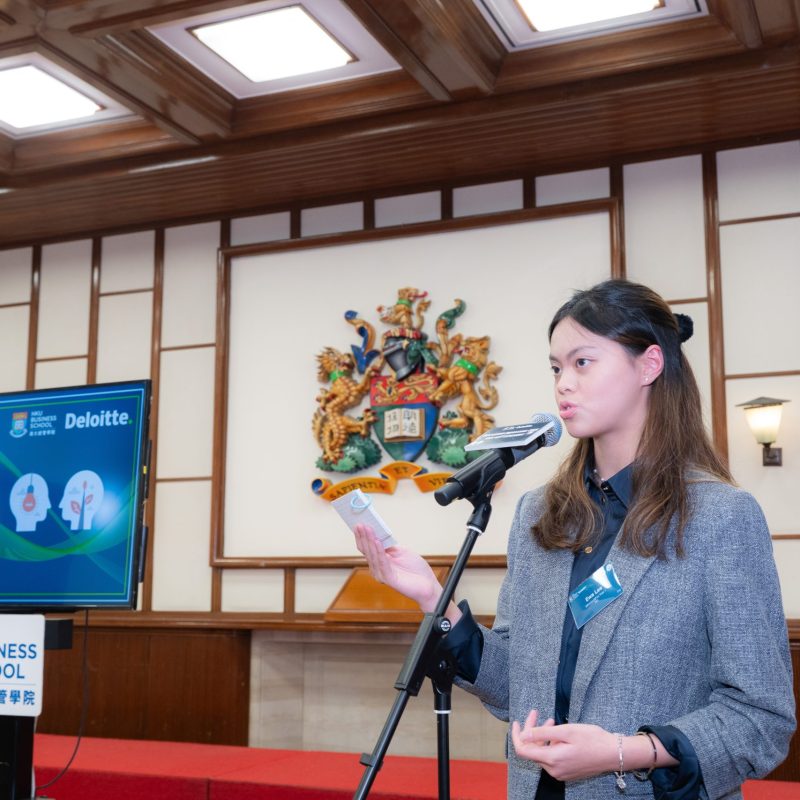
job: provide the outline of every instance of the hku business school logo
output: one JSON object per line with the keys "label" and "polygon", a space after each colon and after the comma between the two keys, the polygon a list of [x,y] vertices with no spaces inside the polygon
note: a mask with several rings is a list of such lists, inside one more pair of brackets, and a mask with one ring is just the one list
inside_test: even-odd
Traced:
{"label": "hku business school logo", "polygon": [[27,425],[28,421],[28,411],[23,412],[12,412],[12,426],[9,432],[12,437],[16,438],[20,438],[24,436],[28,433]]}

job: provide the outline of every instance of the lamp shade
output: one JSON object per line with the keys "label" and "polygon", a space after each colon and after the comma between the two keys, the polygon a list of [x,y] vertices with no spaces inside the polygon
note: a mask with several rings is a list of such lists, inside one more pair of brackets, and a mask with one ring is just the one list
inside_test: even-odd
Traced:
{"label": "lamp shade", "polygon": [[782,413],[782,404],[790,401],[781,399],[765,397],[761,397],[737,405],[744,408],[747,421],[758,443],[765,445],[770,445],[776,441]]}

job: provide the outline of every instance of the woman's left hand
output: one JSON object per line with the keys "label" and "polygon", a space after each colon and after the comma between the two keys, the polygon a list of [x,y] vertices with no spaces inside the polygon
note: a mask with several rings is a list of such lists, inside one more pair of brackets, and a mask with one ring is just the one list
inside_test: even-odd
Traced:
{"label": "woman's left hand", "polygon": [[540,764],[553,777],[562,781],[573,781],[616,770],[619,765],[619,755],[616,735],[596,725],[582,724],[570,724],[556,725],[551,718],[537,727],[538,711],[532,710],[522,727],[516,720],[512,726],[512,739],[517,755]]}

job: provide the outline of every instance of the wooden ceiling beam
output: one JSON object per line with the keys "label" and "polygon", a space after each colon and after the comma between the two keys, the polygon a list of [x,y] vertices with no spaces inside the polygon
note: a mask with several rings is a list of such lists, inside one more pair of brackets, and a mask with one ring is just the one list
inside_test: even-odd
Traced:
{"label": "wooden ceiling beam", "polygon": [[8,180],[13,166],[14,148],[14,143],[12,139],[4,134],[0,133],[0,189]]}
{"label": "wooden ceiling beam", "polygon": [[65,32],[40,26],[37,50],[44,55],[98,88],[98,89],[184,143],[198,143],[210,138],[223,137],[229,133],[233,104],[209,87],[193,86],[174,70],[161,71],[155,48],[150,53],[138,43],[112,38],[100,41],[78,37]]}
{"label": "wooden ceiling beam", "polygon": [[707,0],[709,12],[716,17],[733,32],[742,45],[748,48],[758,48],[764,43],[754,0]]}
{"label": "wooden ceiling beam", "polygon": [[343,0],[370,32],[411,75],[438,101],[490,94],[507,52],[471,1],[442,3],[437,0]]}
{"label": "wooden ceiling beam", "polygon": [[47,10],[46,19],[49,27],[87,36],[96,37],[172,22],[187,17],[233,7],[245,6],[258,0],[72,0]]}

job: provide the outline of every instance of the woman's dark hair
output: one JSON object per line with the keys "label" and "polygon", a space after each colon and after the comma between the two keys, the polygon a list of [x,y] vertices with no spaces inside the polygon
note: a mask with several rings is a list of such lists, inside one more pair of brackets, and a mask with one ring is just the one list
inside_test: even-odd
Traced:
{"label": "woman's dark hair", "polygon": [[[677,522],[676,555],[683,555],[683,533],[691,511],[688,504],[687,485],[692,470],[703,472],[725,482],[733,483],[728,469],[713,447],[703,423],[701,399],[694,375],[680,345],[692,335],[692,320],[684,315],[675,315],[663,299],[649,287],[623,280],[609,280],[583,291],[579,291],[557,311],[549,327],[548,337],[562,320],[569,318],[591,332],[617,342],[635,357],[654,344],[661,348],[664,358],[663,371],[651,385],[647,417],[633,467],[633,500],[620,535],[620,545],[643,556],[667,557],[666,542],[671,521]],[[568,548],[577,550],[588,544],[600,521],[600,512],[589,496],[585,481],[585,469],[593,467],[593,443],[591,439],[579,439],[546,488],[544,513],[533,528],[533,536],[545,549]]]}

